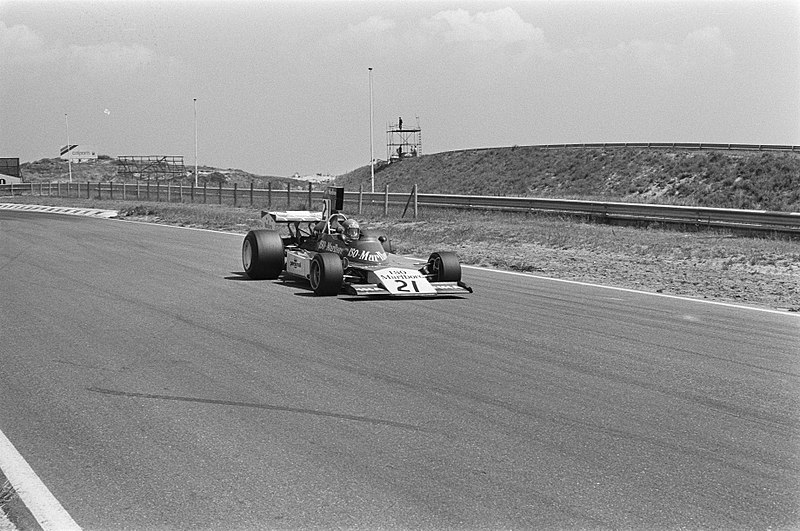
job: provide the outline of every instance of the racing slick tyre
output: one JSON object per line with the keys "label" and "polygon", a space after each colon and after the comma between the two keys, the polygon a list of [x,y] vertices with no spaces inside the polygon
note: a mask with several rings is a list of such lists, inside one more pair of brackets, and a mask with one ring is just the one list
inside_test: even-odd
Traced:
{"label": "racing slick tyre", "polygon": [[433,282],[459,282],[461,279],[461,268],[460,263],[455,253],[451,252],[440,252],[431,254],[428,260],[428,271],[433,274]]}
{"label": "racing slick tyre", "polygon": [[254,280],[277,279],[284,268],[284,248],[282,239],[277,231],[260,229],[249,231],[244,240],[242,248],[242,263],[247,276]]}
{"label": "racing slick tyre", "polygon": [[334,296],[338,294],[342,286],[343,274],[343,270],[341,258],[337,254],[331,253],[319,253],[312,259],[309,279],[312,288],[316,296]]}

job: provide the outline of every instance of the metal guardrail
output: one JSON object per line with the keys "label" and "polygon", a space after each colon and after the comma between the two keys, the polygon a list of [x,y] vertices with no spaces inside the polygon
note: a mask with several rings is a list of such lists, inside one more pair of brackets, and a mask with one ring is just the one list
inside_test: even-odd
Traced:
{"label": "metal guardrail", "polygon": [[749,210],[686,206],[551,199],[518,197],[469,196],[430,194],[418,194],[419,206],[458,207],[458,208],[550,212],[595,216],[608,220],[651,221],[754,230],[800,233],[800,212],[778,212],[762,210]]}
{"label": "metal guardrail", "polygon": [[[370,205],[373,210],[383,208],[384,216],[388,213],[390,205],[396,209],[405,205],[407,209],[413,201],[415,212],[418,207],[529,212],[548,212],[592,216],[609,220],[645,221],[760,231],[773,231],[800,234],[800,212],[783,212],[702,207],[521,197],[477,196],[438,194],[389,193],[388,189],[381,192],[345,192],[345,201],[353,212],[357,204],[359,213],[364,205]],[[28,183],[0,185],[0,196],[36,194],[42,196],[172,202],[177,203],[199,203],[286,209],[310,208],[323,198],[324,191],[287,185],[274,189],[208,187],[197,188],[190,186],[109,183]]]}
{"label": "metal guardrail", "polygon": [[[543,144],[524,146],[514,146],[514,148],[565,149],[603,149],[626,148],[653,149],[671,149],[701,151],[711,150],[740,151],[754,151],[791,152],[800,153],[800,146],[790,145],[760,144],[704,143],[658,142],[620,142],[618,143],[575,143],[553,144]],[[478,152],[496,149],[508,149],[505,147],[480,148],[457,150],[452,153]]]}

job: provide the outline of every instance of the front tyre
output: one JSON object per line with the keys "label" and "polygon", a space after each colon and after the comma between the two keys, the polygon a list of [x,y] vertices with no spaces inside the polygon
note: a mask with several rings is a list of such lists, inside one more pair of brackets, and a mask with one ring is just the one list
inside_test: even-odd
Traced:
{"label": "front tyre", "polygon": [[433,282],[459,282],[461,279],[461,268],[460,263],[455,253],[451,252],[440,252],[438,253],[432,253],[429,258],[427,268],[429,272],[433,275]]}
{"label": "front tyre", "polygon": [[310,268],[310,284],[316,296],[334,296],[338,294],[341,288],[343,279],[343,271],[342,262],[339,256],[333,253],[318,253],[312,260]]}
{"label": "front tyre", "polygon": [[247,276],[254,280],[277,279],[284,268],[284,248],[282,239],[277,231],[259,229],[249,231],[243,242],[242,249],[242,263]]}

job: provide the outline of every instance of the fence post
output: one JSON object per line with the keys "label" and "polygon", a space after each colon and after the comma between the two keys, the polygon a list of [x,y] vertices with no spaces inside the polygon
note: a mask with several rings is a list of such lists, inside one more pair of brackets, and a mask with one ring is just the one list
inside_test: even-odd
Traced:
{"label": "fence post", "polygon": [[272,204],[272,183],[270,180],[268,183],[268,208],[271,208]]}
{"label": "fence post", "polygon": [[219,182],[218,193],[218,204],[222,205],[222,181]]}
{"label": "fence post", "polygon": [[388,217],[389,194],[389,187],[388,182],[385,186],[384,203],[384,217]]}
{"label": "fence post", "polygon": [[158,179],[156,182],[156,201],[159,202],[160,202],[160,182]]}
{"label": "fence post", "polygon": [[49,181],[48,184],[48,196],[52,196],[52,181]]}
{"label": "fence post", "polygon": [[194,203],[195,193],[195,185],[193,181],[190,186],[191,186],[190,197],[191,197],[191,201],[192,205]]}
{"label": "fence post", "polygon": [[250,187],[250,207],[253,207],[254,201],[254,184],[251,180]]}
{"label": "fence post", "polygon": [[312,202],[312,184],[310,181],[308,184],[308,210],[312,209],[311,208]]}
{"label": "fence post", "polygon": [[137,201],[140,200],[140,182],[137,178],[136,185],[136,195]]}
{"label": "fence post", "polygon": [[363,197],[363,184],[359,184],[359,189],[358,210],[358,215],[360,216],[362,215]]}
{"label": "fence post", "polygon": [[90,197],[90,184],[88,180],[86,183],[86,188],[87,194],[86,198],[89,199]]}
{"label": "fence post", "polygon": [[109,181],[110,197],[110,199],[114,200],[113,199],[113,193],[114,185],[113,181]]}
{"label": "fence post", "polygon": [[287,183],[287,195],[286,210],[290,210],[291,198],[291,187],[292,189],[291,183]]}
{"label": "fence post", "polygon": [[181,205],[183,202],[183,185],[182,180],[179,184],[179,198]]}
{"label": "fence post", "polygon": [[61,183],[60,180],[57,184],[57,197],[61,198]]}
{"label": "fence post", "polygon": [[126,182],[123,182],[122,185],[122,198],[124,202],[126,199]]}
{"label": "fence post", "polygon": [[237,207],[237,201],[238,183],[234,183],[233,194],[233,203],[234,207]]}
{"label": "fence post", "polygon": [[167,200],[168,203],[171,202],[171,183],[172,182],[168,181]]}
{"label": "fence post", "polygon": [[418,219],[418,188],[416,182],[413,186],[413,191],[414,213],[414,219]]}
{"label": "fence post", "polygon": [[149,179],[146,183],[146,200],[149,201],[150,201],[150,181]]}
{"label": "fence post", "polygon": [[204,182],[203,185],[203,204],[206,204],[207,202],[207,182]]}
{"label": "fence post", "polygon": [[98,199],[102,199],[101,181],[98,181],[97,186]]}

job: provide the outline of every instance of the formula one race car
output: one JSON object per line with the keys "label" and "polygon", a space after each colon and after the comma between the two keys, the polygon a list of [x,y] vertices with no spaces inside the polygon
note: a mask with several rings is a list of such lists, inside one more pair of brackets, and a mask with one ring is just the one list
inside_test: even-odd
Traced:
{"label": "formula one race car", "polygon": [[453,252],[439,252],[431,254],[426,263],[416,263],[410,259],[392,254],[391,243],[385,236],[362,229],[354,219],[348,218],[340,212],[343,196],[342,189],[334,189],[337,196],[335,209],[331,209],[331,199],[325,198],[323,212],[297,211],[275,212],[262,212],[277,223],[286,223],[289,235],[282,237],[277,230],[261,229],[248,231],[242,246],[242,261],[245,272],[251,279],[276,279],[283,273],[288,277],[308,280],[314,293],[319,296],[332,296],[341,293],[358,296],[372,296],[377,295],[431,297],[472,293],[472,289],[461,281],[461,265]]}

